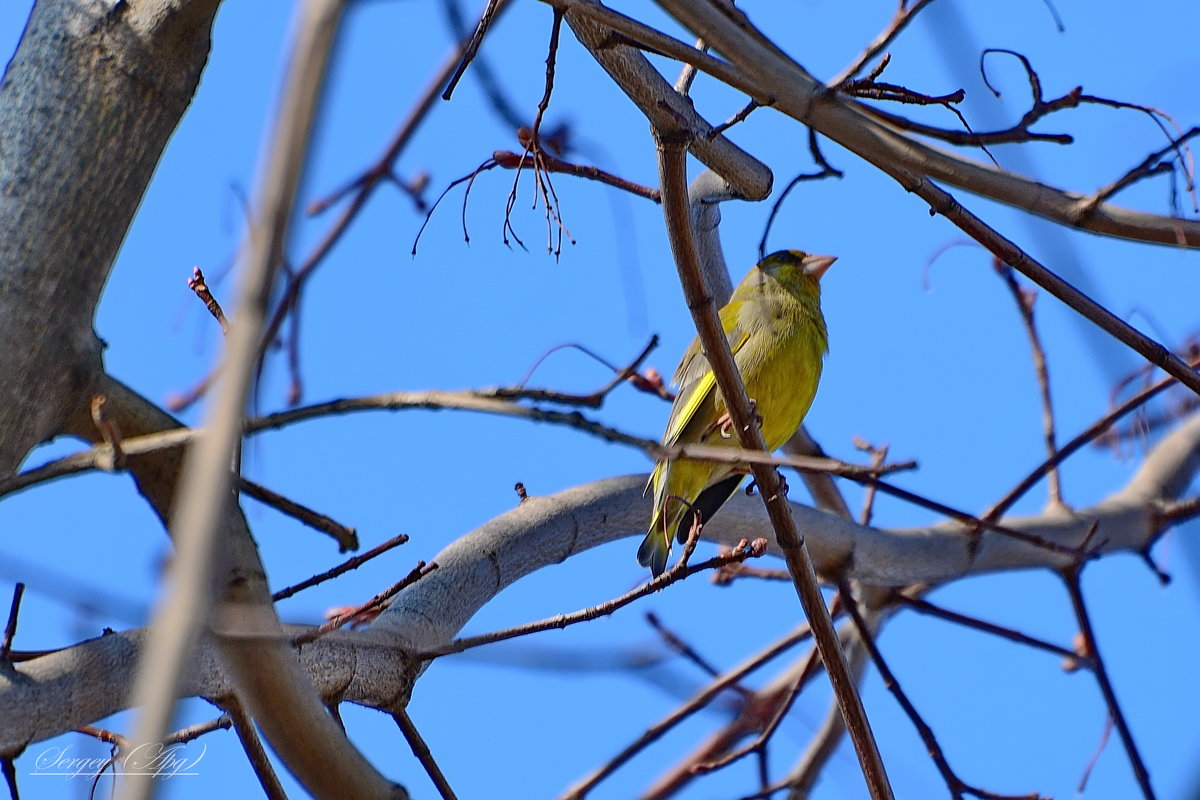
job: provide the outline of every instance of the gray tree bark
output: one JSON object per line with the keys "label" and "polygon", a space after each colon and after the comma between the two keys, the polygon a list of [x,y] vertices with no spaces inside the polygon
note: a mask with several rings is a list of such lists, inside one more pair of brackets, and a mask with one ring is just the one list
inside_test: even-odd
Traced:
{"label": "gray tree bark", "polygon": [[0,474],[11,474],[34,446],[63,432],[72,416],[87,414],[90,397],[102,374],[102,344],[92,329],[95,311],[117,253],[166,144],[190,102],[209,54],[211,23],[221,0],[41,0],[35,5],[20,45],[0,83],[0,252],[0,408],[4,408],[4,424],[0,426]]}

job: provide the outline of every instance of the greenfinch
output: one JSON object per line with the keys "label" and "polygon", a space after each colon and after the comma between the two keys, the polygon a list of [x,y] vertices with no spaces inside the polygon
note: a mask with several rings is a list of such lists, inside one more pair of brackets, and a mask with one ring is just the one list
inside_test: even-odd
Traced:
{"label": "greenfinch", "polygon": [[[748,272],[718,315],[761,427],[768,451],[776,450],[796,432],[814,399],[827,347],[827,327],[820,308],[819,280],[836,259],[792,250],[771,253]],[[747,470],[747,466],[685,459],[666,459],[657,462],[646,490],[653,488],[654,504],[650,528],[638,551],[638,561],[656,576],[664,572],[673,537],[683,543],[697,512],[704,523],[733,494]],[[684,354],[672,382],[679,386],[662,440],[663,445],[701,444],[737,449],[741,447],[713,373],[697,337]]]}

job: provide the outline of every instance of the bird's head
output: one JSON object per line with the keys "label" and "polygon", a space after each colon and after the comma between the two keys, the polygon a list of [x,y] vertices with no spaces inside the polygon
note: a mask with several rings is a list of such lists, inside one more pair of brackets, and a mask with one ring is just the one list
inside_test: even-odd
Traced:
{"label": "bird's head", "polygon": [[819,280],[836,260],[834,256],[815,255],[797,250],[782,250],[766,256],[759,265],[760,269],[786,286],[791,287],[794,293],[804,295],[819,294]]}

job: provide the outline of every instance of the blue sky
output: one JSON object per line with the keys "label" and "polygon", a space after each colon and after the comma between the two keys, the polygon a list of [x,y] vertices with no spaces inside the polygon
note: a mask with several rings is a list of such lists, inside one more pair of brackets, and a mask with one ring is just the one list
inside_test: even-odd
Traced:
{"label": "blue sky", "polygon": [[[693,335],[655,205],[587,182],[554,179],[573,243],[556,259],[544,252],[544,221],[523,178],[512,222],[529,251],[504,246],[500,228],[513,173],[494,171],[477,179],[465,212],[471,243],[462,241],[462,188],[451,191],[410,255],[422,217],[399,191],[380,190],[304,292],[301,343],[305,402],[407,389],[456,389],[516,383],[546,348],[572,341],[624,363],[656,332],[663,342],[649,362],[668,376]],[[823,286],[832,348],[808,427],[833,456],[856,461],[855,435],[921,464],[898,483],[960,508],[982,511],[1042,459],[1040,408],[1026,341],[1014,305],[981,248],[965,245],[958,230],[852,155],[826,142],[825,153],[845,178],[799,187],[783,206],[768,244],[839,255]],[[694,667],[675,659],[651,670],[572,669],[557,663],[575,653],[594,666],[612,652],[664,652],[643,614],[651,611],[723,668],[790,631],[800,616],[790,587],[746,582],[725,590],[695,579],[598,622],[437,662],[420,681],[410,711],[459,796],[552,797],[613,754],[702,682]],[[376,413],[310,422],[255,438],[246,450],[248,476],[358,528],[364,547],[405,532],[413,541],[367,567],[280,605],[287,621],[318,621],[327,607],[363,601],[453,540],[514,505],[517,479],[536,495],[650,467],[644,455],[569,430],[453,412]],[[278,84],[290,2],[227,2],[217,18],[212,56],[194,103],[170,144],[114,269],[96,321],[111,373],[159,402],[194,385],[219,356],[219,331],[185,285],[194,265],[202,266],[219,298],[233,295],[226,271],[242,233],[243,208]],[[1027,83],[1017,63],[1000,55],[987,63],[1000,100],[983,88],[976,64],[981,47],[1015,48],[1032,59],[1049,97],[1074,89],[1164,109],[1185,128],[1198,123],[1196,35],[1200,6],[1161,0],[1134,14],[1126,3],[1059,1],[1063,34],[1042,2],[988,6],[936,2],[893,47],[887,79],[933,94],[966,89],[962,112],[977,130],[1009,124],[1026,109]],[[1056,658],[944,623],[899,614],[879,643],[905,689],[930,722],[961,777],[990,791],[1070,796],[1103,733],[1105,708],[1090,676],[1063,673]],[[0,598],[21,578],[29,583],[16,647],[44,649],[145,621],[168,542],[126,476],[84,475],[3,499],[0,509]],[[1170,533],[1154,556],[1176,580],[1164,589],[1135,557],[1113,557],[1087,568],[1084,585],[1113,678],[1161,798],[1193,797],[1200,697],[1194,690],[1197,608],[1195,525]],[[304,199],[320,197],[372,164],[453,42],[440,2],[359,2],[348,18]],[[1075,233],[953,190],[974,212],[1152,337],[1176,346],[1198,330],[1196,254]],[[565,30],[547,125],[570,122],[578,151],[571,157],[646,184],[655,182],[654,146],[644,120]],[[1037,129],[1074,133],[1077,143],[993,147],[1001,165],[1083,193],[1108,183],[1164,143],[1156,126],[1137,112],[1083,107],[1042,121]],[[1115,382],[1139,364],[1135,357],[1045,294],[1035,306],[1049,361],[1060,439],[1069,438],[1107,410]],[[505,592],[467,627],[481,632],[599,603],[640,581],[633,537],[544,570]],[[398,164],[405,177],[428,171],[431,198],[497,150],[519,148],[469,72],[450,103],[437,106]],[[745,10],[819,78],[836,74],[887,21],[895,3],[745,3]],[[979,577],[937,590],[935,602],[1065,644],[1076,631],[1065,592],[1052,574],[1033,572]],[[550,9],[522,1],[495,27],[483,50],[511,102],[530,118],[541,95]],[[945,790],[906,719],[871,671],[863,691],[898,797],[944,797]],[[244,503],[275,587],[289,585],[340,560],[329,540],[249,500]],[[774,168],[776,189],[811,166],[803,128],[762,109],[730,135]],[[353,738],[385,773],[425,798],[435,792],[392,724],[375,711],[343,709]],[[630,798],[724,720],[702,713],[601,785],[595,797]],[[1120,454],[1093,449],[1069,461],[1063,477],[1067,501],[1085,507],[1122,486],[1143,452],[1132,444]],[[209,735],[198,777],[176,780],[164,794],[180,798],[246,790],[253,779],[232,733]],[[736,281],[752,262],[770,203],[725,205],[722,241]],[[661,401],[623,389],[591,416],[635,434],[657,438],[669,410]],[[823,716],[829,695],[820,685],[800,700],[770,753],[776,770],[787,770]],[[548,358],[532,382],[561,390],[591,390],[609,377],[603,368],[568,350]],[[1116,736],[1097,760],[1086,798],[1128,798],[1137,790]],[[814,795],[823,800],[864,796],[852,751],[843,746]],[[731,798],[755,786],[750,761],[693,785],[685,798]],[[698,109],[716,122],[733,114],[744,99],[701,78],[694,92]],[[255,400],[261,412],[283,407],[288,377],[282,354],[274,356]],[[890,528],[932,522],[931,512],[881,497],[875,521]],[[1166,212],[1169,186],[1161,178],[1128,189],[1119,204]],[[23,797],[61,797],[84,789],[41,777],[19,761]],[[31,3],[0,5],[0,50],[12,53]],[[331,213],[299,225],[291,255],[300,261],[333,221]],[[214,710],[197,700],[183,705],[180,724],[210,717]],[[66,441],[35,452],[30,465],[78,447]],[[73,735],[51,744],[99,753],[96,743]],[[1039,486],[1015,510],[1036,514],[1046,497]],[[953,128],[949,113],[931,108],[921,118]],[[862,493],[846,484],[847,501],[856,508]],[[648,21],[678,33],[659,13]],[[124,714],[102,725],[125,730]],[[657,61],[672,81],[678,67]]]}

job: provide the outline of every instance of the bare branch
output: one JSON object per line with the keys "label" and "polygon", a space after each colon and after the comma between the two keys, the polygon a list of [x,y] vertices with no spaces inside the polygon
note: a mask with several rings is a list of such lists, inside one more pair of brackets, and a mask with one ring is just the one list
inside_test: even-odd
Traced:
{"label": "bare branch", "polygon": [[16,631],[21,601],[26,585],[21,582],[17,582],[14,587],[13,596],[7,620],[0,643],[0,664],[9,663],[14,638]]}
{"label": "bare branch", "polygon": [[[740,563],[751,557],[759,557],[765,553],[765,543],[760,540],[750,542],[743,540],[731,550],[695,565],[689,565],[686,558],[691,552],[685,548],[685,555],[670,569],[653,579],[623,595],[601,604],[568,614],[562,614],[543,620],[521,625],[491,633],[458,639],[439,647],[418,653],[418,658],[429,659],[534,633],[557,629],[607,616],[637,600],[659,591],[698,572],[720,569],[729,564]],[[689,540],[693,549],[698,538],[694,537]]]}
{"label": "bare branch", "polygon": [[[1053,462],[1057,454],[1054,416],[1046,358],[1037,329],[1034,317],[1035,294],[1020,287],[1008,266],[996,260],[994,266],[1016,302],[1032,351],[1032,361],[1040,392],[1043,418],[1043,434],[1047,451],[1047,463]],[[1051,466],[1048,475],[1049,504],[1056,507],[1063,507],[1061,476],[1056,466]]]}
{"label": "bare branch", "polygon": [[1117,698],[1104,661],[1098,649],[1098,644],[1082,592],[1081,575],[1084,560],[1080,559],[1074,566],[1064,570],[1062,574],[1083,639],[1086,652],[1091,654],[1092,667],[1110,715],[1118,731],[1143,796],[1148,800],[1152,800],[1155,796],[1147,769],[1134,741],[1133,736]]}
{"label": "bare branch", "polygon": [[805,624],[792,633],[755,655],[710,684],[665,718],[651,726],[632,743],[598,769],[563,793],[562,798],[581,798],[621,766],[684,720],[705,707],[721,692],[733,686],[753,671],[810,636],[809,626]]}
{"label": "bare branch", "polygon": [[303,633],[293,636],[290,641],[294,646],[306,645],[329,633],[348,625],[352,626],[373,620],[393,597],[406,588],[435,571],[439,567],[435,561],[427,565],[424,561],[418,561],[415,567],[403,578],[361,605],[356,606],[338,614],[322,625],[308,629]]}
{"label": "bare branch", "polygon": [[828,86],[839,87],[850,80],[865,68],[866,64],[877,56],[896,38],[918,13],[930,4],[934,0],[918,0],[910,5],[906,0],[901,0],[895,13],[889,23],[863,51],[859,56],[840,73],[829,81]]}
{"label": "bare branch", "polygon": [[707,4],[672,0],[658,2],[694,32],[703,29],[705,42],[731,57],[731,62],[722,61],[632,19],[588,0],[543,0],[553,6],[569,9],[568,16],[587,17],[651,48],[695,67],[762,102],[772,102],[772,107],[819,131],[899,180],[910,192],[920,177],[941,180],[1062,224],[1106,235],[1164,244],[1200,247],[1200,221],[1142,213],[1103,203],[1087,216],[1078,212],[1079,194],[1058,189],[1006,171],[994,169],[912,139],[871,118],[869,110],[852,101],[837,98],[785,54],[764,42],[748,21],[741,27]]}
{"label": "bare branch", "polygon": [[1019,631],[955,612],[935,605],[917,597],[912,597],[906,592],[899,592],[894,595],[896,601],[911,608],[915,611],[986,632],[1006,639],[1083,663],[1090,667],[1090,663],[1083,659],[1074,651],[1047,641],[1030,636]]}
{"label": "bare branch", "polygon": [[[1101,418],[1056,451],[1053,456],[1034,469],[1000,500],[985,512],[981,517],[986,520],[997,519],[1008,511],[1032,486],[1052,469],[1090,442],[1101,435],[1120,419],[1143,405],[1161,392],[1177,383],[1175,378],[1168,376],[1152,386],[1148,387],[1135,395]],[[1200,367],[1200,357],[1189,363],[1192,368]]]}
{"label": "bare branch", "polygon": [[263,791],[268,800],[286,800],[287,795],[272,765],[251,718],[245,712],[236,698],[231,698],[226,704],[229,717],[243,750],[249,761]]}
{"label": "bare branch", "polygon": [[444,775],[434,759],[430,750],[405,709],[399,709],[392,716],[401,730],[412,751],[424,768],[437,789],[443,800],[456,800],[456,796]]}
{"label": "bare branch", "polygon": [[450,100],[454,90],[470,63],[475,57],[490,26],[500,11],[508,4],[508,0],[489,0],[472,35],[465,47],[458,65],[451,76],[441,97],[445,101]]}
{"label": "bare branch", "polygon": [[966,783],[952,770],[931,728],[923,719],[902,688],[880,653],[866,619],[853,596],[848,582],[841,580],[839,584],[839,594],[872,661],[878,670],[885,686],[901,706],[912,722],[935,765],[945,781],[952,797],[961,800],[966,793],[987,800],[1043,800],[1037,792],[1020,796],[995,794]]}
{"label": "bare branch", "polygon": [[[721,325],[710,290],[706,286],[697,251],[687,199],[686,160],[685,145],[689,136],[676,125],[654,126],[659,158],[659,169],[667,231],[685,295],[700,340],[742,445],[750,451],[767,449]],[[812,562],[787,506],[780,476],[775,468],[751,463],[751,468],[762,495],[805,613],[813,628],[814,638],[848,727],[873,799],[893,797],[878,748],[820,592]]]}
{"label": "bare branch", "polygon": [[[569,2],[552,2],[553,6],[566,9],[566,20],[578,39],[654,125],[667,126],[686,122],[694,135],[689,145],[691,153],[735,188],[743,198],[762,199],[770,193],[773,177],[769,168],[721,135],[708,138],[713,126],[698,115],[691,103],[673,89],[642,54],[612,35],[612,30],[597,22],[596,11],[603,8],[597,4]],[[681,47],[697,54],[702,53],[690,45],[679,42]]]}
{"label": "bare branch", "polygon": [[275,508],[286,515],[290,516],[315,529],[331,536],[339,544],[339,552],[343,553],[358,549],[358,539],[356,530],[340,523],[328,516],[289,499],[257,483],[238,475],[235,482],[238,490],[251,497]]}
{"label": "bare branch", "polygon": [[339,565],[327,571],[307,579],[299,583],[276,592],[272,596],[272,600],[276,602],[286,599],[302,591],[339,576],[357,568],[363,564],[396,547],[409,541],[409,537],[403,533],[382,543],[362,554],[351,558]]}
{"label": "bare branch", "polygon": [[[255,552],[245,544],[249,533],[238,525],[229,494],[232,460],[241,438],[242,414],[254,371],[272,277],[279,263],[329,59],[342,10],[342,0],[309,0],[300,7],[294,44],[262,181],[261,194],[251,230],[226,360],[220,371],[221,390],[213,405],[208,433],[193,450],[177,486],[179,502],[170,512],[178,555],[172,562],[167,599],[155,613],[154,630],[132,694],[142,709],[135,727],[135,742],[160,741],[166,733],[186,665],[206,622],[217,635],[224,666],[235,681],[237,697],[297,779],[314,795],[348,794],[365,797],[395,797],[407,793],[384,777],[354,748],[334,723],[282,639],[262,635],[280,630],[264,580],[244,577],[263,574]],[[148,774],[131,775],[121,788],[124,798],[147,798],[152,785]],[[224,581],[226,563],[244,570],[239,579]],[[310,741],[314,736],[323,741],[322,758],[313,759]],[[213,614],[213,596],[220,591],[220,614]]]}

